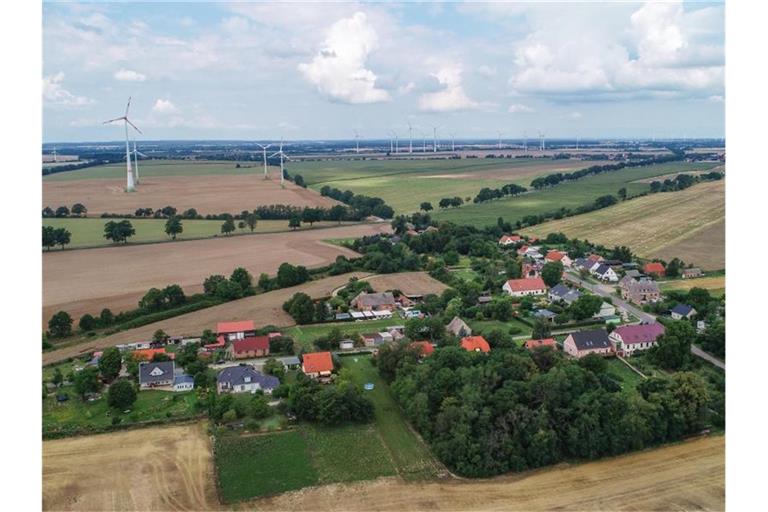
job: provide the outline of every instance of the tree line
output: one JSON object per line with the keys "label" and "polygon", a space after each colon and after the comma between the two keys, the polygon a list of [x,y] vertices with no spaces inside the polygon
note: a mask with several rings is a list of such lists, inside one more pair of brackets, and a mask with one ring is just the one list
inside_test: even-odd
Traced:
{"label": "tree line", "polygon": [[71,209],[66,206],[59,206],[54,210],[47,206],[42,210],[42,218],[66,218],[73,217],[77,218],[82,217],[87,217],[87,209],[82,203],[76,203],[71,208]]}
{"label": "tree line", "polygon": [[321,188],[320,192],[322,196],[329,197],[348,205],[362,217],[374,216],[386,219],[391,219],[394,215],[394,209],[385,203],[383,199],[376,197],[372,197],[359,194],[354,194],[351,190],[342,191],[339,189],[326,185]]}

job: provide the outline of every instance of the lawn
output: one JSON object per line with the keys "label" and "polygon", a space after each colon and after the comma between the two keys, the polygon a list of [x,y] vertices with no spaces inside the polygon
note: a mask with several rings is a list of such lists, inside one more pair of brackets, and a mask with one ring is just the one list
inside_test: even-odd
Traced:
{"label": "lawn", "polygon": [[388,385],[382,380],[373,364],[370,356],[349,355],[342,358],[342,367],[350,370],[352,377],[357,384],[362,385],[369,383],[374,384],[374,389],[366,392],[366,396],[373,402],[375,409],[375,426],[394,463],[398,475],[409,480],[425,479],[436,476],[440,469],[439,463],[435,460],[425,443],[420,439],[410,427],[403,416],[398,406],[391,395]]}
{"label": "lawn", "polygon": [[[512,198],[504,199],[483,203],[465,205],[461,207],[435,211],[432,215],[436,220],[454,222],[458,224],[469,224],[480,227],[496,224],[498,217],[513,223],[528,215],[536,215],[556,210],[562,207],[573,208],[592,203],[597,197],[608,194],[615,195],[620,188],[625,187],[630,195],[649,190],[649,183],[635,183],[636,180],[667,174],[671,172],[699,170],[714,165],[710,163],[696,163],[674,162],[645,167],[628,169],[591,176],[543,190],[535,191]],[[478,188],[484,185],[475,183]]]}
{"label": "lawn", "polygon": [[335,328],[339,329],[346,335],[350,335],[369,332],[377,332],[390,326],[399,325],[403,325],[404,320],[394,314],[392,319],[371,320],[348,322],[338,322],[318,324],[298,325],[285,330],[285,333],[290,336],[304,348],[310,351],[314,350],[313,341],[318,338],[326,335]]}
{"label": "lawn", "polygon": [[[608,373],[620,380],[621,384],[622,392],[631,394],[636,393],[636,386],[645,379],[643,378],[627,366],[622,361],[617,358],[608,358],[606,360],[608,364]],[[632,364],[632,360],[631,358],[627,360]]]}
{"label": "lawn", "polygon": [[233,434],[222,434],[215,436],[214,448],[215,462],[221,496],[226,504],[255,497],[275,494],[318,484],[319,478],[317,470],[311,463],[309,445],[306,435],[296,430],[262,435],[241,436]]}
{"label": "lawn", "polygon": [[378,433],[374,424],[368,425],[350,425],[333,428],[307,425],[302,427],[302,431],[306,434],[310,447],[313,463],[319,475],[320,483],[346,482],[373,479],[383,476],[392,476],[396,474],[391,458]]}
{"label": "lawn", "polygon": [[505,333],[509,333],[511,328],[515,328],[519,329],[519,332],[513,334],[513,336],[521,336],[525,335],[530,336],[531,332],[531,327],[515,319],[508,320],[510,321],[503,322],[496,320],[468,320],[467,323],[472,329],[474,334],[478,335],[489,332],[495,329],[498,329]]}
{"label": "lawn", "polygon": [[[86,218],[44,218],[42,226],[52,226],[56,228],[65,228],[71,232],[71,243],[66,247],[71,248],[77,248],[115,245],[104,238],[104,226],[109,220],[118,221],[122,219]],[[128,219],[136,230],[136,234],[129,239],[129,244],[138,242],[145,243],[171,240],[165,232],[166,219]],[[183,232],[177,236],[178,240],[205,238],[217,236],[223,236],[220,229],[224,221],[214,220],[182,220]],[[268,233],[289,231],[287,220],[259,220],[255,229],[255,233]],[[319,222],[314,224],[314,228],[339,225],[334,222]],[[248,234],[250,229],[236,229],[235,234],[243,233]],[[304,225],[301,230],[311,229],[308,225]]]}
{"label": "lawn", "polygon": [[470,282],[475,280],[480,275],[469,267],[459,268],[451,270],[451,274],[465,281]]}
{"label": "lawn", "polygon": [[[43,432],[70,431],[97,429],[111,425],[115,413],[107,404],[106,393],[98,400],[83,402],[76,394],[73,386],[63,386],[60,390],[47,396],[43,401]],[[122,424],[128,424],[174,417],[183,418],[195,415],[197,398],[196,392],[180,393],[153,390],[138,392],[138,396],[129,413],[118,413]],[[69,400],[61,404],[57,403],[56,394],[67,393]]]}

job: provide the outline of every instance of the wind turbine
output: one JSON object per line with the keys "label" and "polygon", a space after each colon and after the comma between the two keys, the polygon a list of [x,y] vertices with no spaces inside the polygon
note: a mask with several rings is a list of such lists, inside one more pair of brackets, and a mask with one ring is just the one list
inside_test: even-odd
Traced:
{"label": "wind turbine", "polygon": [[413,129],[412,125],[409,121],[408,125],[409,129],[409,153],[413,153],[413,143],[412,145],[413,139],[413,134],[412,136]]}
{"label": "wind turbine", "polygon": [[278,156],[280,157],[280,163],[281,183],[281,187],[284,187],[284,159],[290,159],[283,151],[283,143],[282,138],[279,147],[279,151],[269,156],[271,157]]}
{"label": "wind turbine", "polygon": [[450,134],[451,138],[451,151],[454,152],[455,152],[455,134],[453,133]]}
{"label": "wind turbine", "polygon": [[433,152],[437,152],[437,147],[438,143],[437,142],[437,131],[439,127],[437,126],[433,126]]}
{"label": "wind turbine", "polygon": [[523,146],[524,152],[526,152],[528,151],[527,140],[527,131],[524,131],[523,136]]}
{"label": "wind turbine", "polygon": [[501,139],[502,135],[501,131],[499,131],[497,132],[498,136],[498,149],[501,150],[502,146],[502,141]]}
{"label": "wind turbine", "polygon": [[54,146],[53,149],[53,159],[54,163],[57,163],[57,153],[56,146]]}
{"label": "wind turbine", "polygon": [[137,143],[134,137],[133,142],[133,149],[135,173],[135,183],[140,184],[139,166],[138,161],[138,156],[141,156],[145,158],[149,157],[137,150]]}
{"label": "wind turbine", "polygon": [[263,163],[264,175],[264,179],[268,179],[267,162],[267,158],[266,151],[270,146],[271,148],[272,144],[263,145],[258,143],[255,144],[258,146],[262,149],[263,155]]}
{"label": "wind turbine", "polygon": [[356,153],[359,154],[359,134],[357,130],[355,130],[354,133],[355,133],[356,147]]}
{"label": "wind turbine", "polygon": [[421,134],[423,138],[423,152],[426,153],[426,147],[427,133],[425,132],[421,132]]}
{"label": "wind turbine", "polygon": [[539,138],[539,151],[544,151],[545,149],[545,133],[541,131],[538,132]]}
{"label": "wind turbine", "polygon": [[128,128],[129,124],[133,128],[140,134],[143,133],[128,119],[128,115],[131,99],[129,96],[124,116],[123,116],[106,121],[102,124],[109,124],[118,121],[123,121],[125,132],[126,156],[127,175],[126,176],[127,182],[126,191],[131,192],[135,190],[135,185],[134,176],[132,172],[131,165]]}

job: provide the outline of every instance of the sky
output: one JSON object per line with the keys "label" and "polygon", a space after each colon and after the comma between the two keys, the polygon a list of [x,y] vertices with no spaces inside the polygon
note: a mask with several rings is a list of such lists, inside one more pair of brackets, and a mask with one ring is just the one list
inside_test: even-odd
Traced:
{"label": "sky", "polygon": [[148,140],[215,139],[317,139],[388,138],[393,134],[406,141],[411,123],[415,140],[437,128],[439,137],[519,139],[545,133],[548,138],[724,137],[724,4],[695,2],[639,3],[526,3],[430,2],[397,4],[369,2],[321,3],[48,3],[43,3],[43,142],[111,141],[122,138],[122,127],[101,122],[123,115],[128,96],[132,97],[130,117]]}

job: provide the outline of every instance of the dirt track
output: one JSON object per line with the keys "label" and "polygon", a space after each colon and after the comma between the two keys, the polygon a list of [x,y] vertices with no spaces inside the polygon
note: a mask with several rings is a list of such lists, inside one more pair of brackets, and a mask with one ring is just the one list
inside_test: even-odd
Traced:
{"label": "dirt track", "polygon": [[204,424],[145,429],[43,442],[43,510],[85,510],[100,511],[111,510],[160,511],[183,510],[211,510],[219,508],[215,491],[212,455]]}
{"label": "dirt track", "polygon": [[98,314],[104,306],[115,312],[135,308],[139,300],[149,288],[180,284],[188,294],[201,291],[203,279],[213,274],[229,275],[237,266],[244,266],[256,278],[263,272],[273,275],[283,262],[310,267],[322,266],[331,262],[339,255],[355,256],[352,250],[322,242],[321,240],[369,235],[391,230],[388,224],[365,224],[295,232],[254,235],[180,242],[45,253],[43,257],[43,325],[56,311],[65,310],[77,321],[84,313]]}
{"label": "dirt track", "polygon": [[43,353],[43,366],[88,352],[122,343],[149,340],[157,329],[162,329],[170,335],[198,335],[206,329],[215,329],[217,322],[249,319],[254,320],[257,326],[271,325],[288,326],[296,324],[292,318],[282,310],[282,304],[295,293],[299,291],[306,293],[314,298],[328,296],[334,288],[344,285],[351,276],[363,277],[369,274],[357,272],[327,278],[234,301],[118,333],[94,341]]}
{"label": "dirt track", "polygon": [[279,184],[279,170],[269,181],[258,176],[216,175],[192,176],[154,176],[143,178],[134,193],[124,193],[125,179],[99,179],[60,181],[44,181],[43,186],[43,204],[55,208],[61,205],[71,205],[78,202],[87,206],[90,216],[97,216],[104,212],[117,213],[131,213],[142,207],[158,208],[168,205],[176,207],[180,212],[193,207],[201,214],[238,213],[243,210],[251,210],[260,205],[283,204],[298,206],[318,206],[329,207],[340,203],[286,181],[284,189]]}
{"label": "dirt track", "polygon": [[408,483],[392,478],[355,484],[333,485],[303,490],[249,503],[242,509],[279,511],[288,510],[325,511],[351,510],[362,511],[404,511],[419,510],[442,511],[492,510],[507,511],[574,510],[725,510],[725,476],[724,437],[709,437],[672,446],[581,465],[564,465],[538,471],[486,480],[473,480],[420,483]]}

